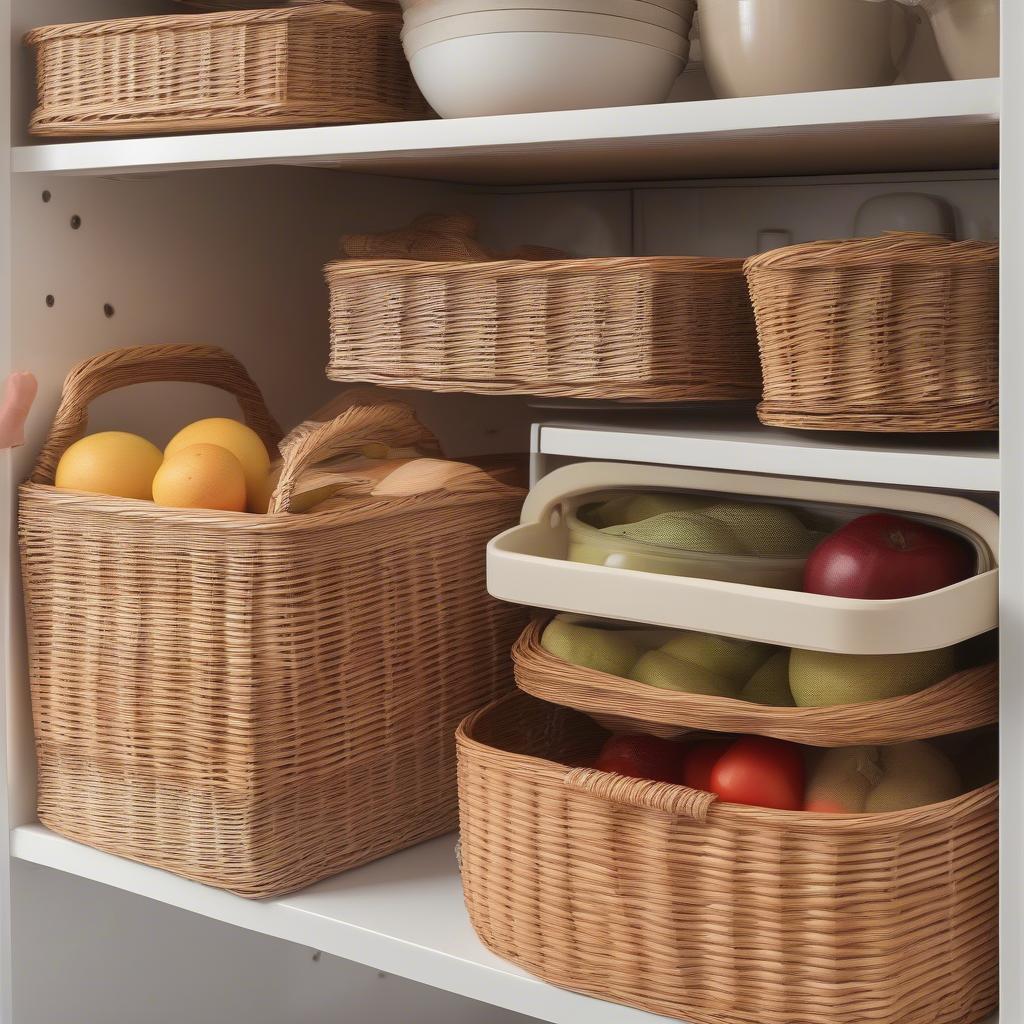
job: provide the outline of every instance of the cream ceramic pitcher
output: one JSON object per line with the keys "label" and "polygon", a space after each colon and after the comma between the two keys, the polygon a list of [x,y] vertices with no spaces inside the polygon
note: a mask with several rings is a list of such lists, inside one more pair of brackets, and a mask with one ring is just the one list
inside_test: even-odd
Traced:
{"label": "cream ceramic pitcher", "polygon": [[917,19],[906,7],[889,0],[701,0],[699,7],[702,50],[707,74],[717,97],[739,97],[890,85],[901,70],[911,44]]}

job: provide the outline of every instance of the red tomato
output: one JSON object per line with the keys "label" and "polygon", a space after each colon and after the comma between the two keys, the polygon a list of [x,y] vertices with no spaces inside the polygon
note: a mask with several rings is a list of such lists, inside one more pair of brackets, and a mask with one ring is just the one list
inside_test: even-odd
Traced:
{"label": "red tomato", "polygon": [[718,760],[711,771],[710,790],[726,802],[773,808],[783,810],[799,810],[803,808],[805,781],[804,755],[802,749],[795,744],[770,738],[750,736],[737,739]]}
{"label": "red tomato", "polygon": [[714,766],[720,758],[736,741],[732,738],[704,740],[689,748],[684,757],[682,778],[683,784],[691,788],[711,792],[711,773]]}
{"label": "red tomato", "polygon": [[616,735],[607,740],[595,764],[596,769],[631,777],[675,783],[680,781],[682,769],[681,748],[676,742],[647,735]]}
{"label": "red tomato", "polygon": [[966,543],[958,537],[945,531],[894,515],[880,513],[859,517],[826,538],[812,552],[805,566],[803,587],[805,592],[837,597],[867,599],[894,599],[922,594],[949,586],[970,576],[974,570],[974,556]]}

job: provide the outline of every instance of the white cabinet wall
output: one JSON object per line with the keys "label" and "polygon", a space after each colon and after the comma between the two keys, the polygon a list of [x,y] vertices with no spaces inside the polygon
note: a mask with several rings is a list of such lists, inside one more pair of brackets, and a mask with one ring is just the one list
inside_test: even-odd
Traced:
{"label": "white cabinet wall", "polygon": [[[748,414],[731,409],[634,414],[578,404],[431,394],[409,395],[453,455],[536,448],[538,472],[547,458],[608,457],[964,489],[1001,508],[1007,524],[1024,517],[1024,357],[1020,355],[1023,203],[1014,188],[1001,190],[994,139],[1001,112],[1003,182],[1021,181],[1024,168],[1024,11],[1016,0],[1004,2],[1005,75],[1000,82],[916,84],[844,97],[792,97],[508,119],[28,147],[24,127],[32,100],[31,63],[17,40],[35,24],[171,10],[174,5],[144,0],[5,0],[0,6],[13,60],[11,126],[0,123],[0,137],[16,147],[0,180],[0,377],[12,368],[35,371],[41,382],[24,449],[0,456],[3,591],[6,784],[0,788],[0,889],[3,901],[0,1024],[118,1024],[444,1021],[495,1024],[528,1019],[641,1024],[658,1018],[550,989],[486,953],[470,933],[460,901],[451,839],[440,840],[286,899],[254,904],[63,841],[37,826],[34,804],[34,760],[13,534],[15,496],[51,420],[64,374],[75,361],[104,348],[161,341],[222,344],[245,361],[281,422],[294,423],[340,387],[326,380],[326,292],[320,273],[344,232],[389,229],[433,209],[471,209],[492,245],[540,242],[579,254],[750,254],[768,239],[849,235],[860,203],[885,192],[927,192],[951,203],[961,235],[1003,241],[1003,440],[825,438],[812,453],[803,437],[774,433],[769,451]],[[1024,1022],[1024,996],[1019,975],[1024,711],[1018,678],[1024,661],[1024,544],[1011,528],[1002,543],[1003,1024]],[[230,407],[213,391],[149,384],[97,402],[93,425],[143,429],[158,442],[189,418]],[[914,66],[925,77],[935,61],[925,37]]]}

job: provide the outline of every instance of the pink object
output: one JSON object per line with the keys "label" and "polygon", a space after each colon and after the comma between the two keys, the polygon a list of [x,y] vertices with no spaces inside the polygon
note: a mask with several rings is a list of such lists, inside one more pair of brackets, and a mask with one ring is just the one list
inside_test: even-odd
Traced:
{"label": "pink object", "polygon": [[0,409],[0,450],[21,446],[24,442],[24,425],[38,390],[37,380],[32,373],[15,372],[8,377],[4,396]]}

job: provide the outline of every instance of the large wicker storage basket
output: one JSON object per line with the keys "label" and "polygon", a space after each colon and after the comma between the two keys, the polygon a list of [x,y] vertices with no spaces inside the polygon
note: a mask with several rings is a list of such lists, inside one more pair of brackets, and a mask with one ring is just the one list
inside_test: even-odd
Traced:
{"label": "large wicker storage basket", "polygon": [[412,79],[399,40],[401,12],[357,8],[338,2],[289,8],[144,17],[38,28],[25,38],[37,51],[38,105],[30,122],[33,134],[52,136],[108,136],[393,121],[426,117],[428,110]]}
{"label": "large wicker storage basket", "polygon": [[43,824],[78,841],[252,897],[279,894],[450,830],[457,824],[454,731],[462,716],[511,686],[508,649],[524,623],[520,612],[486,596],[484,542],[514,520],[524,493],[481,476],[471,488],[385,499],[353,498],[344,510],[288,515],[292,487],[305,466],[377,441],[400,447],[430,442],[430,436],[401,403],[353,407],[289,447],[271,516],[169,509],[143,502],[54,489],[53,472],[62,451],[85,431],[87,402],[114,387],[150,380],[197,380],[238,394],[248,422],[272,443],[278,432],[251,380],[231,356],[214,348],[158,347],[115,351],[83,363],[67,379],[60,410],[31,482],[21,488],[20,532],[39,774],[39,814]]}
{"label": "large wicker storage basket", "polygon": [[615,731],[644,732],[670,739],[692,730],[765,735],[811,746],[826,747],[891,744],[948,735],[995,724],[998,720],[998,672],[995,663],[965,669],[917,693],[867,703],[820,707],[780,707],[763,705],[733,698],[663,689],[571,663],[541,647],[541,636],[551,616],[544,615],[529,624],[512,649],[518,688],[543,700],[583,711],[604,727]]}
{"label": "large wicker storage basket", "polygon": [[900,813],[843,816],[785,812],[718,803],[710,793],[567,766],[595,752],[605,734],[582,715],[515,693],[468,717],[458,733],[463,882],[470,916],[481,939],[491,950],[555,984],[699,1024],[970,1024],[982,1020],[997,1004],[997,784],[943,803]]}
{"label": "large wicker storage basket", "polygon": [[662,402],[756,398],[761,392],[753,318],[739,260],[674,257],[625,257],[569,260],[507,260],[439,263],[408,260],[346,260],[330,263],[325,272],[330,291],[331,347],[328,376],[334,379],[431,390]]}
{"label": "large wicker storage basket", "polygon": [[800,244],[751,257],[744,265],[756,314],[765,392],[757,413],[762,423],[790,428],[861,431],[942,432],[998,429],[998,244],[977,242],[952,243],[941,237],[912,233],[891,233],[878,238]]}

